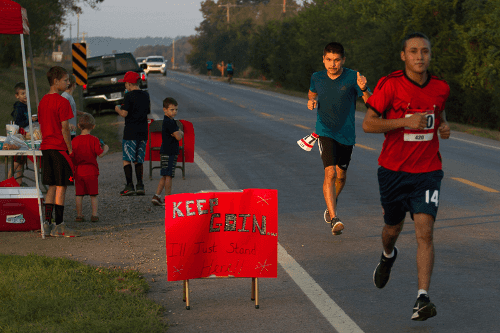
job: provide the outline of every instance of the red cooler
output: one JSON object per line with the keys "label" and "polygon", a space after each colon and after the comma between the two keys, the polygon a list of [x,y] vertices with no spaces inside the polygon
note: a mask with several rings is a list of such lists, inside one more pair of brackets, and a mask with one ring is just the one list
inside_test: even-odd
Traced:
{"label": "red cooler", "polygon": [[[24,187],[0,187],[0,231],[23,231],[40,230],[40,219],[37,195],[37,191],[35,187],[30,188]],[[43,197],[40,193],[41,201]]]}

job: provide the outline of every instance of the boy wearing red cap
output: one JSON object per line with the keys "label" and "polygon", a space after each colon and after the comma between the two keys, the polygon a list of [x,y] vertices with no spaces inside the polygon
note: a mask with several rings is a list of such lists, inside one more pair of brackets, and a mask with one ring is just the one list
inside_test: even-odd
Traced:
{"label": "boy wearing red cap", "polygon": [[[143,166],[148,136],[148,127],[147,118],[150,108],[150,98],[148,92],[141,90],[139,86],[140,75],[137,72],[128,71],[120,82],[125,82],[126,93],[124,99],[123,104],[115,106],[115,111],[121,116],[125,118],[125,125],[122,143],[123,151],[123,164],[126,180],[126,185],[123,191],[119,192],[121,196],[138,195],[145,195],[143,180]],[[132,163],[134,163],[137,182],[136,188],[134,186],[132,176]]]}

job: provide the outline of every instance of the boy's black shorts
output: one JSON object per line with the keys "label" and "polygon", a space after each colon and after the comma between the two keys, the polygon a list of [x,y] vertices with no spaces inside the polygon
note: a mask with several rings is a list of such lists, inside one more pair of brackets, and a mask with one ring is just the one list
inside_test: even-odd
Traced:
{"label": "boy's black shorts", "polygon": [[323,136],[319,136],[319,148],[323,163],[324,167],[325,168],[329,166],[339,166],[340,169],[346,171],[349,165],[351,158],[353,147],[352,145],[346,145],[342,144],[331,138]]}
{"label": "boy's black shorts", "polygon": [[74,180],[73,177],[73,172],[69,160],[69,156],[66,151],[50,150],[42,150],[42,161],[43,173],[42,184],[50,186],[64,186],[73,185]]}
{"label": "boy's black shorts", "polygon": [[397,172],[381,167],[378,170],[378,177],[381,202],[384,214],[384,220],[387,225],[396,225],[403,221],[408,211],[410,212],[413,220],[413,214],[420,213],[424,213],[436,217],[439,204],[439,196],[441,181],[444,174],[442,170],[424,173],[417,173]]}

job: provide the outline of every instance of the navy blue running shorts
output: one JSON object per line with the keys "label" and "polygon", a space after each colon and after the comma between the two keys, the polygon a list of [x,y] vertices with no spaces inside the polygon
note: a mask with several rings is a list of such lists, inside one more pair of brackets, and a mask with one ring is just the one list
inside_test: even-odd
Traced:
{"label": "navy blue running shorts", "polygon": [[381,167],[378,170],[378,177],[381,200],[384,216],[384,222],[388,225],[396,225],[403,221],[409,211],[413,220],[413,214],[422,213],[430,215],[436,218],[439,204],[439,195],[441,183],[444,174],[442,170],[424,173],[417,173],[397,172]]}
{"label": "navy blue running shorts", "polygon": [[331,138],[320,135],[318,143],[319,149],[325,170],[329,166],[339,166],[340,169],[346,171],[348,167],[350,162],[353,149],[353,145],[346,145],[342,144]]}
{"label": "navy blue running shorts", "polygon": [[175,177],[175,170],[177,162],[178,156],[179,155],[167,155],[161,154],[160,156],[161,166],[160,175],[163,176],[169,176],[173,178]]}

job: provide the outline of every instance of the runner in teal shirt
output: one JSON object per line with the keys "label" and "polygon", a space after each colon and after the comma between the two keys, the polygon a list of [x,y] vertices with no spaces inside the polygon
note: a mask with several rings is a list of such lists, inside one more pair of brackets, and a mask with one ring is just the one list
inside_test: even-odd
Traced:
{"label": "runner in teal shirt", "polygon": [[299,141],[299,145],[306,150],[310,150],[316,140],[319,140],[319,147],[325,171],[323,190],[324,197],[327,208],[324,213],[324,219],[331,227],[333,235],[341,235],[344,225],[337,215],[337,199],[346,182],[346,172],[350,162],[353,147],[355,143],[355,110],[357,97],[362,97],[365,103],[371,94],[366,84],[367,80],[360,73],[344,67],[345,59],[344,47],[339,43],[330,43],[324,48],[323,59],[325,70],[312,74],[309,95],[308,108],[312,110],[317,107],[317,113],[316,132]]}
{"label": "runner in teal shirt", "polygon": [[316,135],[329,137],[345,145],[355,145],[355,111],[356,101],[358,97],[362,97],[363,93],[357,83],[357,72],[347,68],[343,68],[342,73],[337,78],[333,79],[329,77],[326,69],[320,72],[314,73],[311,78],[310,91],[314,93],[318,94],[316,131]]}

